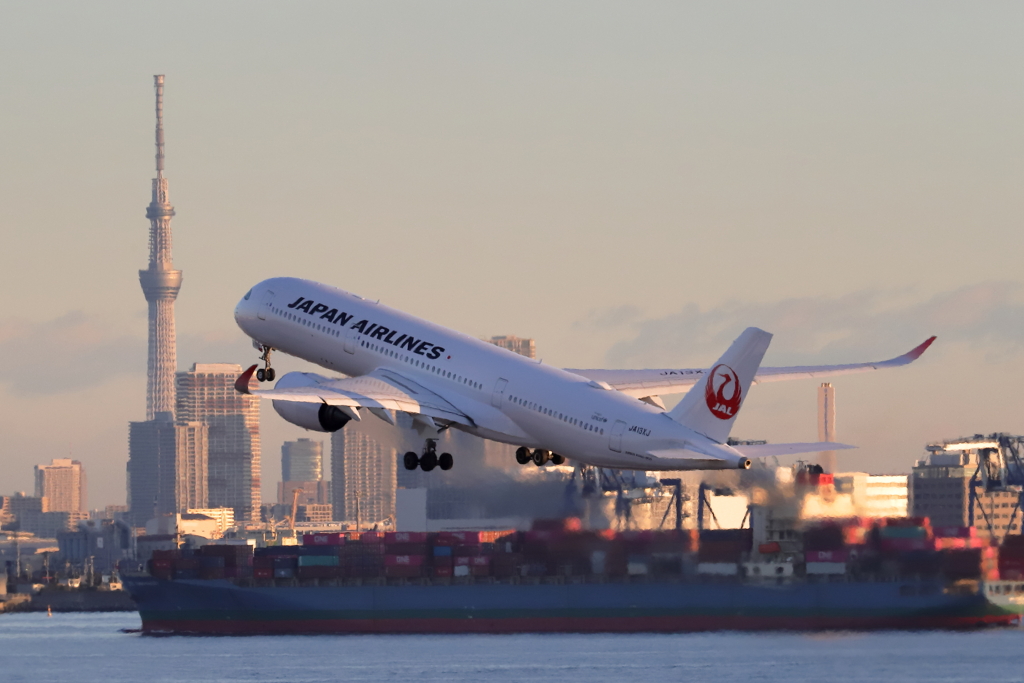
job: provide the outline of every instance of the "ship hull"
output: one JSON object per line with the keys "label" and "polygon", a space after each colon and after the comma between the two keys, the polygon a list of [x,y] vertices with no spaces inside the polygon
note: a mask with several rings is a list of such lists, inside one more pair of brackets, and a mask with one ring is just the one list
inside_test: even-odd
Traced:
{"label": "ship hull", "polygon": [[125,580],[125,586],[137,600],[144,633],[224,635],[320,633],[355,634],[436,633],[673,632],[728,630],[834,630],[971,628],[1012,623],[1018,615],[991,602],[981,593],[948,594],[938,582],[797,583],[778,585],[679,582],[526,584],[495,583],[473,584],[295,586],[241,586],[228,581],[169,581],[140,577]]}

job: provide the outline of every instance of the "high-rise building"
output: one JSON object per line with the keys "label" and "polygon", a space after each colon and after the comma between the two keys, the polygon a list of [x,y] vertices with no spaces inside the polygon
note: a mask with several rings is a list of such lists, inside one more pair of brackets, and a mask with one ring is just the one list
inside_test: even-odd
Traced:
{"label": "high-rise building", "polygon": [[259,397],[252,395],[239,394],[234,387],[235,381],[242,371],[240,365],[219,363],[201,364],[196,362],[190,370],[177,374],[177,418],[180,423],[197,422],[204,423],[208,428],[208,507],[233,507],[236,521],[258,521],[261,502],[260,486],[261,482],[259,415]]}
{"label": "high-rise building", "polygon": [[47,501],[46,511],[75,512],[86,512],[86,476],[80,461],[68,459],[53,459],[50,465],[35,465],[35,495]]}
{"label": "high-rise building", "polygon": [[282,481],[286,482],[295,481],[320,481],[323,477],[323,442],[301,438],[295,441],[287,441],[282,444]]}
{"label": "high-rise building", "polygon": [[395,515],[396,465],[396,449],[389,444],[393,441],[387,434],[377,433],[388,427],[384,422],[374,419],[380,426],[366,420],[356,423],[350,423],[347,427],[332,434],[331,469],[333,496],[333,514],[336,521],[358,521],[367,528]]}
{"label": "high-rise building", "polygon": [[535,359],[536,353],[535,340],[530,338],[522,338],[512,335],[503,335],[501,336],[493,336],[490,340],[485,340],[494,345],[501,347],[528,358]]}
{"label": "high-rise building", "polygon": [[176,471],[176,487],[175,512],[184,512],[190,509],[207,507],[209,498],[208,485],[208,475],[209,429],[205,423],[195,421],[191,422],[180,422],[175,425],[176,443],[175,465]]}
{"label": "high-rise building", "polygon": [[156,92],[156,165],[157,177],[152,180],[152,198],[145,214],[150,221],[149,246],[149,263],[147,269],[139,271],[140,282],[148,305],[147,419],[152,421],[158,412],[173,412],[175,405],[176,338],[174,315],[174,303],[180,289],[182,278],[182,271],[173,269],[171,249],[172,245],[171,218],[176,214],[169,201],[168,182],[164,175],[164,136],[162,116],[164,75],[154,77]]}
{"label": "high-rise building", "polygon": [[128,490],[129,518],[134,525],[142,526],[150,519],[156,516],[183,512],[192,507],[206,507],[208,499],[207,483],[208,429],[204,423],[193,421],[175,425],[171,412],[160,412],[154,420],[130,423],[129,437]]}
{"label": "high-rise building", "polygon": [[926,460],[918,460],[909,478],[909,507],[911,516],[929,517],[933,526],[965,527],[974,524],[979,536],[1001,542],[1005,534],[1021,534],[1022,524],[1018,514],[1019,492],[1011,490],[986,491],[984,487],[976,485],[972,496],[972,482],[979,468],[979,455],[977,450],[945,450],[930,447],[930,455]]}

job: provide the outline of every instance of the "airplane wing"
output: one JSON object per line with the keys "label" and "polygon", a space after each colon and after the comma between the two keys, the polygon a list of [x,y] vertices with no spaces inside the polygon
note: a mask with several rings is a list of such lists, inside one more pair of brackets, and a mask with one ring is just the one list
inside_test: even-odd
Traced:
{"label": "airplane wing", "polygon": [[[581,376],[637,398],[642,398],[670,394],[685,393],[700,380],[707,369],[656,369],[634,370],[568,369],[567,371]],[[825,377],[853,374],[907,365],[920,357],[937,337],[933,336],[905,354],[885,361],[834,365],[772,367],[760,367],[753,380],[753,384],[802,378]]]}
{"label": "airplane wing", "polygon": [[330,378],[314,373],[291,372],[282,377],[273,389],[261,390],[251,390],[248,384],[257,366],[253,365],[236,380],[235,389],[240,392],[278,401],[304,402],[367,409],[391,423],[383,411],[397,411],[471,426],[475,424],[471,418],[438,394],[399,374],[381,367],[365,375],[342,379]]}

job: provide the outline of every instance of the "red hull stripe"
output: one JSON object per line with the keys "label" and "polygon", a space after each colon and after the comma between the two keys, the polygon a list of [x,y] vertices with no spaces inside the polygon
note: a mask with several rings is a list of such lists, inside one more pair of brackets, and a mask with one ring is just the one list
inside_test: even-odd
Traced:
{"label": "red hull stripe", "polygon": [[343,634],[504,633],[562,633],[689,632],[725,630],[750,631],[785,630],[958,629],[1011,624],[1017,617],[1012,614],[971,616],[866,617],[862,618],[817,616],[809,617],[646,616],[642,617],[589,618],[529,618],[473,619],[418,618],[397,620],[324,619],[260,620],[237,619],[208,620],[143,619],[143,632],[154,634],[164,633],[222,635],[325,633]]}

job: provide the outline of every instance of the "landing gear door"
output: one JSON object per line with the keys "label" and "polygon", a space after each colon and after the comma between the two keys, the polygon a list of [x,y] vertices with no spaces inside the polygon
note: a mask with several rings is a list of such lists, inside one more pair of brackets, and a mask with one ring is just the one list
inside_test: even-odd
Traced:
{"label": "landing gear door", "polygon": [[275,295],[274,291],[268,290],[264,292],[257,314],[257,315],[260,320],[265,320],[269,309],[272,305]]}
{"label": "landing gear door", "polygon": [[494,407],[501,408],[506,387],[508,383],[508,380],[503,378],[498,378],[494,391],[492,395],[492,404]]}
{"label": "landing gear door", "polygon": [[617,452],[621,452],[622,448],[622,438],[626,425],[624,421],[619,420],[614,423],[611,431],[609,445],[610,450]]}
{"label": "landing gear door", "polygon": [[357,333],[351,329],[346,329],[344,337],[344,350],[350,354],[355,354],[356,335]]}

